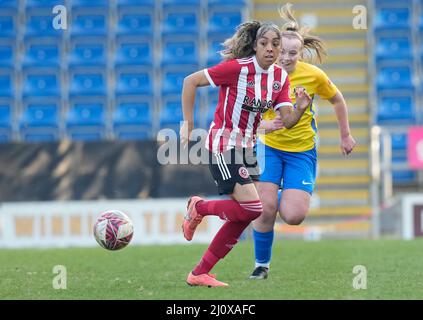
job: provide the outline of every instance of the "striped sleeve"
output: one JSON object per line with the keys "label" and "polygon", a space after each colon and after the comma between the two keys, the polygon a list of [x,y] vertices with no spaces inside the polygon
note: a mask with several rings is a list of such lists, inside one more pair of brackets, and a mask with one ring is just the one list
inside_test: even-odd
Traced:
{"label": "striped sleeve", "polygon": [[290,89],[290,82],[286,72],[282,72],[282,79],[281,83],[283,83],[282,89],[279,94],[278,94],[274,104],[274,109],[276,112],[279,108],[289,106],[293,106],[289,95]]}

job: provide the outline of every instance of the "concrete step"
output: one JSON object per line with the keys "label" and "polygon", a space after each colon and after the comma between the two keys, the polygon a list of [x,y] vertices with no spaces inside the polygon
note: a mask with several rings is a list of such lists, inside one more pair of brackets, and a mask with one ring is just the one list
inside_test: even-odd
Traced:
{"label": "concrete step", "polygon": [[366,175],[343,175],[329,176],[319,175],[317,178],[317,185],[320,189],[320,187],[347,187],[351,188],[355,186],[369,185],[371,181],[370,176]]}
{"label": "concrete step", "polygon": [[320,159],[318,166],[319,174],[323,176],[348,175],[368,175],[370,170],[369,167],[369,162],[368,158],[356,159],[348,158],[344,157],[341,162],[341,159]]}
{"label": "concrete step", "polygon": [[315,208],[311,209],[309,215],[313,217],[334,216],[361,216],[368,215],[372,210],[369,205],[362,205],[360,206],[330,206]]}
{"label": "concrete step", "polygon": [[[322,113],[319,109],[319,115],[318,113],[317,119],[319,126],[319,127],[326,123],[333,123],[337,121],[336,115],[335,114],[333,110],[332,111],[332,112],[328,110],[326,114],[323,111]],[[359,122],[363,122],[368,124],[370,119],[370,115],[366,113],[355,113],[349,112],[349,121],[350,123]]]}
{"label": "concrete step", "polygon": [[321,207],[338,206],[355,206],[368,205],[370,200],[369,193],[369,189],[351,190],[323,190],[317,189],[314,196],[317,197]]}
{"label": "concrete step", "polygon": [[[339,136],[339,130],[335,129],[328,129],[320,127],[318,132],[319,134],[320,139],[327,138],[338,138]],[[369,128],[355,128],[355,129],[351,131],[354,131],[354,136],[357,138],[367,139],[369,136]]]}
{"label": "concrete step", "polygon": [[[318,150],[319,157],[324,155],[327,159],[329,156],[337,156],[341,153],[339,144],[333,145],[319,145]],[[358,154],[363,154],[367,156],[369,152],[369,148],[368,145],[359,145],[361,144],[357,145],[356,146],[353,151],[355,155]]]}

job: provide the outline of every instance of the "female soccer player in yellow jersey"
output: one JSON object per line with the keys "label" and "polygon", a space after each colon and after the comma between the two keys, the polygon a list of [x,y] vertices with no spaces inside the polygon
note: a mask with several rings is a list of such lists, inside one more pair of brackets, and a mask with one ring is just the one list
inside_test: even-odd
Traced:
{"label": "female soccer player in yellow jersey", "polygon": [[[253,234],[255,249],[255,269],[249,278],[254,279],[266,279],[268,274],[274,234],[273,232],[277,211],[285,222],[291,225],[298,225],[303,221],[309,209],[310,199],[315,185],[317,161],[316,144],[317,125],[315,118],[315,106],[313,102],[306,110],[297,124],[289,129],[283,128],[282,122],[273,110],[267,111],[263,116],[261,127],[265,129],[265,134],[260,136],[258,143],[263,143],[264,147],[257,148],[257,159],[262,172],[259,180],[256,184],[259,195],[263,205],[263,212],[253,223]],[[341,151],[345,156],[351,153],[356,143],[350,132],[346,102],[342,94],[323,71],[317,67],[303,61],[305,50],[320,62],[326,53],[323,41],[317,37],[308,34],[308,30],[299,26],[291,11],[291,4],[285,4],[279,11],[280,15],[286,22],[282,28],[282,50],[278,62],[288,74],[291,87],[291,100],[295,103],[294,91],[296,87],[304,87],[309,95],[313,98],[317,95],[333,104],[340,132]],[[282,193],[280,203],[278,199],[278,190],[282,182]]]}

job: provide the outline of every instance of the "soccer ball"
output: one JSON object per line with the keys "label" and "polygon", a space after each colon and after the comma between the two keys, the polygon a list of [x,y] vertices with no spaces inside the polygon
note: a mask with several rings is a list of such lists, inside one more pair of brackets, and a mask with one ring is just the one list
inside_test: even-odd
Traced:
{"label": "soccer ball", "polygon": [[100,245],[102,247],[109,250],[118,250],[123,248],[127,246],[131,240],[133,236],[133,224],[129,217],[121,211],[117,210],[109,210],[101,213],[94,225],[93,230],[94,236],[96,240]]}

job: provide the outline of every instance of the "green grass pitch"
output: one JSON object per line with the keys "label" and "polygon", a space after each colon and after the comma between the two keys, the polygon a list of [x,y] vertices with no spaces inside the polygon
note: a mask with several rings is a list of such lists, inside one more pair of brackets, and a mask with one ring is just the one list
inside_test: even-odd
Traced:
{"label": "green grass pitch", "polygon": [[[275,242],[271,271],[267,280],[247,280],[253,266],[253,244],[249,239],[239,243],[228,256],[213,269],[219,279],[230,284],[228,288],[189,287],[185,282],[187,274],[198,261],[207,245],[141,246],[132,245],[120,251],[110,252],[100,248],[38,249],[0,250],[0,299],[92,299],[203,300],[227,299],[241,300],[322,299],[423,299],[423,240],[406,241],[394,240],[327,240],[312,242],[292,240]],[[353,279],[358,275],[352,272],[355,265],[365,266],[367,273],[367,289],[353,289]],[[53,280],[58,274],[52,272],[55,265],[65,265],[67,274],[66,289],[53,289]]]}

